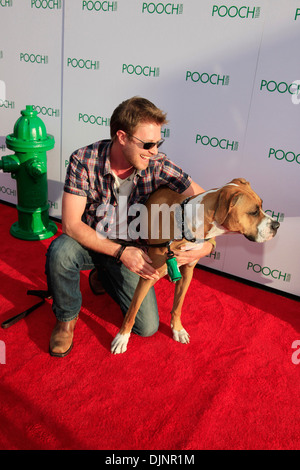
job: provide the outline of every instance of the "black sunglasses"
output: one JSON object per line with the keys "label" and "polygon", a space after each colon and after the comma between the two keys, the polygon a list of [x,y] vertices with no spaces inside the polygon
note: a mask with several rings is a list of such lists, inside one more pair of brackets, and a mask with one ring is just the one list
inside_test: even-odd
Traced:
{"label": "black sunglasses", "polygon": [[143,149],[148,150],[152,149],[153,147],[157,146],[158,149],[161,145],[162,145],[165,140],[166,139],[162,139],[157,142],[145,142],[142,140],[128,133],[126,134],[130,136],[131,137],[133,137],[143,143]]}

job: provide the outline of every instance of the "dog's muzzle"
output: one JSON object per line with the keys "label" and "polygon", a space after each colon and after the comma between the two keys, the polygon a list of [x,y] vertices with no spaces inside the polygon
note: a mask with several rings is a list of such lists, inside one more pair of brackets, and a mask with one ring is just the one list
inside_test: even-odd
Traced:
{"label": "dog's muzzle", "polygon": [[276,235],[277,231],[281,224],[270,217],[266,216],[260,223],[257,228],[257,233],[254,237],[254,235],[249,235],[245,234],[245,236],[248,240],[256,242],[263,242],[267,241],[271,239]]}

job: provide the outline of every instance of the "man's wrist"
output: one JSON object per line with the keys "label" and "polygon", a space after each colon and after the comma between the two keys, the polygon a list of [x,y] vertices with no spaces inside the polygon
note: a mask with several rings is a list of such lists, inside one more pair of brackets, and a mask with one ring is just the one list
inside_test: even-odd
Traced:
{"label": "man's wrist", "polygon": [[121,245],[115,257],[115,260],[117,264],[120,264],[121,262],[121,257],[126,247],[125,245]]}

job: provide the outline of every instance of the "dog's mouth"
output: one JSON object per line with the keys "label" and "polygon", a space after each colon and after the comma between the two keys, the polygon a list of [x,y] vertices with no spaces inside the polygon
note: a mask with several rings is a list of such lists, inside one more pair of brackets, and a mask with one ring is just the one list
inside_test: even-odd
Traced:
{"label": "dog's mouth", "polygon": [[257,229],[257,233],[255,236],[252,234],[244,234],[245,237],[250,241],[259,243],[268,241],[275,237],[277,233],[278,228],[280,227],[280,223],[272,219],[267,220],[266,222],[265,218],[263,221]]}
{"label": "dog's mouth", "polygon": [[256,237],[255,237],[252,235],[248,235],[244,234],[245,238],[250,241],[252,242],[256,242]]}

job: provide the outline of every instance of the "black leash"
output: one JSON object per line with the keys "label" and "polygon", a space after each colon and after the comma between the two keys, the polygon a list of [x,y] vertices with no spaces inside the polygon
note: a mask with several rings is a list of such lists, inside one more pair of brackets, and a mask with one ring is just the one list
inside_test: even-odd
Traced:
{"label": "black leash", "polygon": [[5,329],[8,328],[27,316],[32,312],[44,304],[46,299],[51,299],[52,296],[50,294],[47,290],[28,290],[26,295],[31,295],[36,296],[42,299],[42,300],[32,306],[19,314],[12,317],[1,324],[1,327]]}

